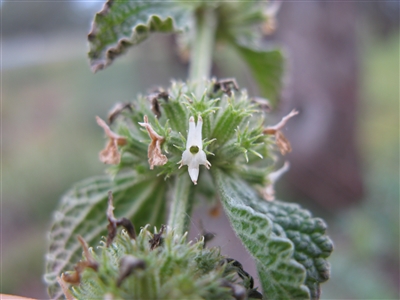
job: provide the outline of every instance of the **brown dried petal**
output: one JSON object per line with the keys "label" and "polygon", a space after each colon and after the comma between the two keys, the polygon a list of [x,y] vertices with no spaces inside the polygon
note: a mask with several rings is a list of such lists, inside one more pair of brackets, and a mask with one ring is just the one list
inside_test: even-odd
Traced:
{"label": "brown dried petal", "polygon": [[225,79],[221,79],[215,82],[214,84],[213,91],[214,93],[220,90],[225,93],[229,96],[232,96],[232,90],[234,90],[238,91],[239,89],[238,85],[235,79],[233,78],[227,78]]}
{"label": "brown dried petal", "polygon": [[163,225],[162,225],[160,230],[159,233],[155,233],[153,236],[153,238],[149,240],[150,245],[150,249],[153,250],[158,247],[162,244],[162,235],[167,226]]}
{"label": "brown dried petal", "polygon": [[132,112],[133,111],[132,106],[134,106],[130,103],[116,103],[109,112],[108,116],[108,120],[109,124],[112,124],[115,119],[121,114],[121,112],[127,109]]}
{"label": "brown dried petal", "polygon": [[80,272],[77,271],[79,262],[74,268],[75,268],[75,271],[66,273],[63,273],[61,276],[61,278],[64,282],[72,284],[77,285],[80,283]]}
{"label": "brown dried petal", "polygon": [[271,106],[270,102],[266,99],[259,97],[253,97],[252,99],[251,97],[251,102],[257,104],[260,108],[262,111],[269,112],[271,111]]}
{"label": "brown dried petal", "polygon": [[89,250],[88,244],[86,242],[83,238],[82,236],[78,235],[78,239],[80,243],[82,246],[87,263],[87,267],[91,268],[96,271],[98,270],[99,263],[98,265],[98,263],[94,258],[92,254]]}
{"label": "brown dried petal", "polygon": [[96,271],[98,270],[98,262],[95,260],[90,252],[87,244],[81,236],[78,236],[78,239],[82,246],[86,260],[82,261],[79,261],[74,267],[75,271],[74,272],[64,273],[62,274],[61,279],[66,283],[74,284],[75,285],[80,284],[81,274],[84,270],[86,268],[91,268]]}
{"label": "brown dried petal", "polygon": [[108,232],[107,241],[106,243],[107,247],[112,244],[113,241],[117,233],[117,227],[119,226],[123,226],[126,230],[128,234],[131,239],[136,239],[136,233],[135,228],[131,221],[129,219],[125,218],[116,219],[113,212],[114,209],[113,204],[113,198],[112,193],[113,192],[109,191],[108,203],[107,214],[107,218],[109,222],[109,225],[107,226]]}
{"label": "brown dried petal", "polygon": [[264,129],[264,134],[275,134],[276,132],[277,131],[282,129],[286,124],[289,119],[298,114],[298,113],[299,112],[294,109],[287,115],[283,117],[281,121],[277,124],[273,126],[269,126]]}
{"label": "brown dried petal", "polygon": [[161,153],[161,145],[164,141],[164,137],[161,136],[156,133],[152,127],[148,122],[148,117],[144,115],[144,122],[138,124],[146,128],[151,139],[151,142],[148,147],[148,155],[150,167],[150,169],[153,169],[155,165],[156,166],[164,165],[166,164],[168,160],[166,156]]}
{"label": "brown dried petal", "polygon": [[275,140],[278,147],[282,155],[286,155],[286,154],[291,152],[292,150],[290,142],[288,140],[281,131],[277,131],[275,135]]}
{"label": "brown dried petal", "polygon": [[292,151],[292,149],[290,143],[281,131],[281,130],[286,124],[289,119],[298,114],[298,111],[294,110],[292,110],[288,115],[284,116],[280,122],[274,126],[270,126],[265,128],[263,131],[264,134],[276,135],[275,136],[276,143],[282,155],[284,155]]}
{"label": "brown dried petal", "polygon": [[75,300],[75,299],[71,293],[66,282],[61,278],[58,275],[56,279],[60,286],[63,292],[66,299],[69,300]]}
{"label": "brown dried petal", "polygon": [[100,161],[106,164],[119,164],[120,162],[121,156],[118,150],[118,147],[114,140],[109,140],[109,141],[104,149],[99,153],[99,157]]}
{"label": "brown dried petal", "polygon": [[97,124],[104,129],[105,133],[109,139],[109,141],[106,146],[99,154],[99,158],[101,162],[108,164],[119,164],[120,162],[121,156],[118,150],[118,146],[120,146],[125,145],[127,141],[125,137],[120,136],[112,131],[106,123],[106,122],[97,116],[96,115]]}

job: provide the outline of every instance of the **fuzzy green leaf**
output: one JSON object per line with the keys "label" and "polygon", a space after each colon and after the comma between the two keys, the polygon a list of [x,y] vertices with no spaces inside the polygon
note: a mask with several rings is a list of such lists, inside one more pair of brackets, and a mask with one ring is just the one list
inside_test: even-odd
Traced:
{"label": "fuzzy green leaf", "polygon": [[265,12],[269,4],[268,1],[260,1],[254,0],[252,1],[235,1],[224,3],[218,8],[219,25],[217,29],[217,40],[225,41],[233,47],[247,64],[255,80],[258,84],[260,91],[262,97],[266,97],[271,103],[275,107],[278,101],[284,67],[284,59],[281,52],[276,50],[269,51],[261,47],[263,35],[260,29],[270,17]]}
{"label": "fuzzy green leaf", "polygon": [[255,258],[264,294],[267,299],[310,299],[309,290],[304,284],[306,277],[306,272],[304,267],[293,258],[294,252],[294,246],[292,242],[283,236],[278,236],[273,232],[274,224],[265,214],[249,206],[257,196],[255,192],[241,180],[233,178],[219,170],[213,172],[220,196],[226,213],[236,233],[252,256]]}
{"label": "fuzzy green leaf", "polygon": [[63,196],[60,206],[54,215],[54,221],[49,236],[49,249],[46,259],[46,270],[45,279],[48,285],[49,295],[53,298],[60,298],[62,293],[56,279],[62,272],[73,269],[73,264],[80,259],[82,250],[76,235],[80,235],[90,244],[97,244],[101,237],[107,234],[106,228],[108,223],[106,215],[108,196],[108,191],[113,191],[115,209],[114,213],[117,218],[122,217],[131,218],[137,230],[148,223],[160,226],[164,222],[165,204],[165,185],[163,179],[154,179],[154,177],[140,177],[132,172],[117,175],[113,181],[109,176],[101,176],[85,180],[77,184]]}
{"label": "fuzzy green leaf", "polygon": [[246,247],[256,260],[260,277],[265,295],[272,299],[282,299],[305,298],[318,299],[320,294],[319,284],[329,279],[329,265],[325,259],[331,254],[333,247],[331,240],[325,235],[326,225],[321,219],[313,218],[309,212],[294,204],[283,203],[278,201],[268,202],[262,199],[244,182],[240,179],[230,177],[221,171],[214,171],[217,186],[226,212],[235,231]]}
{"label": "fuzzy green leaf", "polygon": [[330,276],[330,266],[326,259],[331,255],[333,248],[333,243],[326,234],[326,224],[321,218],[313,218],[308,210],[301,209],[299,205],[275,201],[271,202],[261,201],[250,205],[256,207],[258,211],[264,213],[271,219],[274,224],[273,230],[277,236],[284,235],[291,240],[295,247],[294,258],[306,268],[307,273],[306,284],[310,291],[311,299],[319,299],[320,295],[320,284],[328,280]]}
{"label": "fuzzy green leaf", "polygon": [[181,5],[171,2],[136,1],[108,0],[101,12],[96,14],[91,31],[88,36],[90,50],[88,54],[90,59],[91,68],[95,72],[111,64],[114,58],[123,53],[128,47],[136,45],[143,41],[153,32],[171,33],[185,30],[190,22],[192,10],[190,6]]}
{"label": "fuzzy green leaf", "polygon": [[284,58],[282,52],[278,50],[258,50],[248,47],[236,44],[235,47],[244,60],[248,65],[255,80],[257,82],[262,96],[267,98],[270,102],[272,106],[276,106],[279,99],[279,95],[282,85],[282,78],[284,71]]}

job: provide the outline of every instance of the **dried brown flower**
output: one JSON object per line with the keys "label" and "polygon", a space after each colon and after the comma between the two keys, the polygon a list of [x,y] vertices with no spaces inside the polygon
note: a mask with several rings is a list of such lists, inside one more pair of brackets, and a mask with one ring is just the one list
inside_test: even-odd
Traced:
{"label": "dried brown flower", "polygon": [[57,281],[59,284],[63,292],[66,299],[69,300],[75,300],[75,299],[71,293],[68,287],[68,285],[66,281],[58,276],[56,277]]}
{"label": "dried brown flower", "polygon": [[125,110],[133,111],[133,104],[131,103],[122,103],[118,102],[120,103],[116,103],[111,109],[108,114],[108,123],[111,124],[112,124],[117,117]]}
{"label": "dried brown flower", "polygon": [[120,164],[121,155],[118,150],[118,146],[126,145],[127,139],[124,137],[120,136],[112,131],[106,123],[100,117],[96,116],[96,120],[98,125],[104,129],[105,133],[109,139],[109,140],[105,148],[99,153],[99,157],[100,161],[106,164]]}
{"label": "dried brown flower", "polygon": [[148,118],[145,114],[144,118],[144,122],[138,124],[146,128],[151,139],[151,142],[148,147],[148,160],[150,165],[150,169],[153,169],[155,165],[156,166],[164,165],[166,164],[168,160],[166,156],[161,153],[161,144],[165,141],[164,137],[161,136],[155,132],[150,123],[148,123]]}
{"label": "dried brown flower", "polygon": [[109,191],[108,195],[108,199],[107,218],[109,222],[109,225],[107,226],[108,232],[107,241],[106,243],[107,247],[111,245],[117,233],[117,227],[119,226],[123,226],[131,239],[136,239],[136,232],[134,226],[130,220],[124,217],[119,219],[116,219],[113,212],[114,208],[113,203],[113,196],[111,191]]}
{"label": "dried brown flower", "polygon": [[218,80],[214,83],[213,92],[215,93],[219,91],[220,90],[226,94],[230,97],[231,97],[233,93],[232,92],[233,90],[238,91],[239,89],[239,87],[235,79],[233,78],[225,78],[227,79],[222,79]]}
{"label": "dried brown flower", "polygon": [[286,124],[289,119],[298,114],[298,111],[294,110],[292,110],[289,114],[282,118],[282,119],[279,123],[274,126],[270,126],[265,128],[263,131],[264,134],[275,135],[275,140],[278,147],[282,155],[284,155],[291,152],[292,150],[290,143],[281,131],[281,130]]}
{"label": "dried brown flower", "polygon": [[168,92],[164,91],[164,90],[160,88],[156,90],[151,94],[147,96],[147,97],[151,104],[151,109],[152,111],[156,116],[158,120],[161,116],[162,115],[161,110],[160,104],[158,100],[161,99],[162,99],[166,102],[168,102],[169,98],[169,96]]}
{"label": "dried brown flower", "polygon": [[153,236],[153,238],[149,240],[150,248],[152,250],[153,250],[158,247],[162,244],[162,234],[163,234],[166,227],[165,225],[162,225],[160,229],[159,233],[155,233]]}
{"label": "dried brown flower", "polygon": [[[75,271],[70,273],[63,273],[60,279],[66,283],[75,284],[75,285],[80,283],[81,274],[84,270],[86,268],[91,268],[96,271],[98,270],[98,263],[93,257],[89,250],[89,248],[86,242],[81,236],[78,236],[78,239],[82,246],[86,260],[80,261],[74,267]],[[65,295],[65,293],[64,289],[60,282],[59,282],[64,292]]]}

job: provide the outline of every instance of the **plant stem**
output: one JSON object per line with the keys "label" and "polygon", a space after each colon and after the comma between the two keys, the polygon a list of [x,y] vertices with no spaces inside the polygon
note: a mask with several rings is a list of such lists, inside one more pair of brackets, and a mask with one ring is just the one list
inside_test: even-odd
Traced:
{"label": "plant stem", "polygon": [[170,206],[170,210],[168,220],[168,225],[175,230],[175,233],[181,235],[187,231],[189,226],[189,217],[191,212],[192,202],[191,192],[191,188],[193,184],[187,174],[183,174],[176,178],[173,196],[172,201]]}
{"label": "plant stem", "polygon": [[195,95],[199,99],[203,94],[205,86],[205,80],[210,78],[212,63],[212,59],[214,47],[215,33],[217,22],[215,11],[213,8],[204,7],[204,8],[198,10],[196,14],[194,39],[192,45],[190,62],[189,79],[197,84]]}

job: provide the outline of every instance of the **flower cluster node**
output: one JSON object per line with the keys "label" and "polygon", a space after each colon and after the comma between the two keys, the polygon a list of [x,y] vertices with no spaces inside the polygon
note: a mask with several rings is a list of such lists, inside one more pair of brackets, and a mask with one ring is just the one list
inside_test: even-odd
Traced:
{"label": "flower cluster node", "polygon": [[186,146],[186,150],[183,152],[182,157],[179,168],[187,164],[188,168],[189,176],[196,186],[199,173],[199,165],[204,165],[208,170],[212,164],[207,160],[206,155],[203,149],[202,132],[202,128],[203,120],[199,114],[196,126],[193,115],[189,118],[189,128]]}
{"label": "flower cluster node", "polygon": [[109,141],[104,149],[99,153],[99,157],[100,161],[106,164],[119,164],[121,159],[121,155],[118,150],[118,146],[124,146],[127,142],[127,138],[120,136],[112,131],[105,121],[100,118],[101,117],[96,116],[96,120],[98,125],[103,128],[106,134],[109,139]]}
{"label": "flower cluster node", "polygon": [[148,161],[150,165],[150,169],[153,169],[155,165],[156,166],[161,166],[166,164],[168,160],[166,156],[161,153],[161,144],[165,141],[164,137],[161,136],[155,132],[151,125],[148,121],[148,118],[145,114],[144,118],[144,122],[143,123],[139,122],[139,125],[145,127],[148,133],[151,140],[151,142],[148,147]]}

